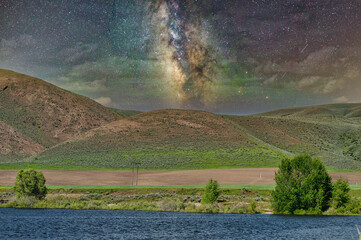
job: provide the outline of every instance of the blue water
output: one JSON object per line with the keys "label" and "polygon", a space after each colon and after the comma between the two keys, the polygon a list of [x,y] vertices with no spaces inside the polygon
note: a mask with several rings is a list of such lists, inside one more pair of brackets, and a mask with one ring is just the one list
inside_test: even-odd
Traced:
{"label": "blue water", "polygon": [[361,217],[346,217],[324,216],[320,217],[300,216],[221,214],[180,213],[162,212],[120,211],[96,210],[66,210],[48,209],[44,210],[12,209],[0,209],[0,239],[358,239],[355,225],[361,225]]}

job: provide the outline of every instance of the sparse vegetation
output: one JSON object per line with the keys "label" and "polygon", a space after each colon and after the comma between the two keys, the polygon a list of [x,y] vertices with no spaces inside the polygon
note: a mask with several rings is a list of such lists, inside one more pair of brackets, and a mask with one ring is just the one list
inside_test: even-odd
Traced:
{"label": "sparse vegetation", "polygon": [[[111,188],[107,189],[58,189],[50,190],[46,198],[41,200],[33,198],[27,198],[13,199],[12,192],[8,190],[0,192],[0,199],[4,199],[0,203],[0,207],[29,208],[58,208],[81,209],[100,209],[123,210],[169,211],[186,212],[225,213],[247,213],[266,212],[270,211],[270,190],[255,190],[247,189],[247,191],[236,189],[220,189],[219,202],[211,204],[200,204],[205,189],[199,188],[153,188],[155,189],[148,188],[114,189]],[[256,198],[261,195],[264,200],[256,202]]]}
{"label": "sparse vegetation", "polygon": [[[156,211],[199,212],[212,213],[271,213],[271,196],[272,190],[258,189],[258,186],[248,186],[247,188],[240,186],[236,186],[232,189],[224,185],[220,190],[220,194],[217,202],[212,204],[201,204],[201,200],[204,193],[204,187],[198,186],[161,186],[147,187],[141,186],[137,187],[131,186],[126,187],[102,186],[59,186],[55,187],[50,187],[47,197],[41,200],[31,197],[14,198],[14,191],[10,188],[6,188],[0,189],[0,207],[29,208],[60,208],[83,209],[135,210]],[[353,190],[349,193],[350,199],[344,208],[335,209],[332,207],[322,214],[329,215],[357,215],[361,214],[361,205],[359,200],[361,196],[361,189]],[[310,212],[302,210],[298,210],[294,213],[301,214],[310,214]]]}

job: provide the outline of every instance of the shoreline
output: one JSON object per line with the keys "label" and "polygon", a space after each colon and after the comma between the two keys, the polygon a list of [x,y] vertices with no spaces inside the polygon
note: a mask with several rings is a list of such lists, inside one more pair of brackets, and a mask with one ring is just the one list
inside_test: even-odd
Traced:
{"label": "shoreline", "polygon": [[25,197],[16,199],[11,189],[1,189],[0,194],[0,207],[20,208],[61,209],[92,209],[117,210],[163,211],[176,212],[222,213],[258,213],[271,212],[269,197],[272,190],[252,190],[247,188],[237,189],[223,189],[217,203],[211,204],[201,204],[204,188],[133,188],[131,189],[51,189],[44,200],[37,200],[33,198]]}
{"label": "shoreline", "polygon": [[[16,199],[11,189],[0,189],[0,208],[35,209],[63,209],[86,210],[110,210],[172,212],[195,213],[201,213],[264,214],[273,214],[271,204],[270,198],[272,190],[268,189],[262,189],[240,188],[236,189],[222,188],[220,196],[217,203],[211,204],[200,204],[204,189],[200,188],[148,188],[112,189],[50,189],[48,195],[44,200],[37,200],[29,197]],[[338,213],[334,211],[327,211],[322,214],[317,216],[360,216],[360,214],[342,213]],[[361,190],[351,190],[354,197],[361,197]],[[315,214],[302,213],[293,215],[307,216],[315,216]]]}

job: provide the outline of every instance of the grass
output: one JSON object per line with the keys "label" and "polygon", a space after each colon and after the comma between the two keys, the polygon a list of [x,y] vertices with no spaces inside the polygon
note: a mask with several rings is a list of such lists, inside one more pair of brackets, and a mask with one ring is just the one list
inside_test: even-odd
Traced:
{"label": "grass", "polygon": [[[153,188],[148,188],[130,186],[132,188],[122,188],[127,186],[103,186],[112,188],[97,189],[98,186],[85,186],[89,189],[75,188],[68,189],[64,188],[51,189],[45,200],[37,200],[31,197],[23,197],[15,199],[12,189],[8,189],[0,192],[0,207],[29,208],[59,208],[82,209],[100,209],[123,210],[171,211],[184,212],[228,213],[256,213],[269,211],[270,204],[269,200],[270,190],[252,190],[244,188],[236,189],[222,188],[218,203],[212,204],[200,204],[204,190],[204,186],[156,186]],[[115,190],[114,187],[122,187]],[[59,187],[67,187],[65,186],[56,186]]]}
{"label": "grass", "polygon": [[[168,185],[146,186],[142,186],[120,185],[46,185],[50,189],[67,189],[98,190],[112,190],[143,189],[197,189],[203,189],[206,185]],[[272,190],[275,188],[275,184],[264,184],[262,185],[220,185],[220,189],[244,189],[242,188],[257,190]],[[361,185],[350,185],[350,188],[354,190],[361,190]],[[12,186],[0,186],[0,189],[12,189]]]}
{"label": "grass", "polygon": [[[191,189],[192,188],[202,189],[206,186],[204,185],[171,185],[149,186],[135,186],[113,185],[104,185],[100,186],[96,185],[60,185],[56,186],[46,186],[50,189],[58,189],[62,188],[67,189],[117,189],[176,189],[187,188]],[[220,188],[225,189],[241,189],[245,188],[252,189],[272,189],[276,186],[274,185],[220,185]]]}
{"label": "grass", "polygon": [[[27,208],[49,208],[72,209],[93,209],[126,210],[161,211],[188,212],[219,213],[269,213],[272,211],[271,204],[271,189],[252,189],[253,185],[223,185],[221,189],[221,193],[217,203],[211,204],[201,204],[201,200],[204,192],[204,186],[195,185],[178,188],[179,186],[154,186],[154,188],[145,187],[141,186],[134,188],[134,186],[101,186],[105,189],[99,189],[99,186],[76,186],[81,188],[66,188],[67,186],[56,186],[56,188],[51,188],[45,200],[38,200],[32,197],[26,197],[14,198],[13,190],[9,187],[0,191],[0,207]],[[323,215],[357,215],[361,213],[361,208],[359,200],[361,193],[361,189],[356,190],[352,189],[350,193],[352,197],[352,208],[340,211],[331,208]],[[299,214],[307,214],[307,212],[300,212]],[[271,188],[274,186],[264,186]]]}
{"label": "grass", "polygon": [[38,157],[15,161],[15,160],[0,163],[0,169],[10,169],[35,168],[41,170],[130,170],[133,161],[140,162],[140,169],[145,170],[187,170],[191,169],[244,168],[277,167],[284,156],[285,155],[262,146],[252,147],[238,147],[234,146],[228,147],[206,146],[190,146],[180,146],[176,147],[167,145],[155,147],[145,145],[134,148],[125,148],[122,150],[109,149],[84,152],[78,152],[77,148],[72,150],[70,146],[64,145],[64,150],[53,154],[46,151]]}
{"label": "grass", "polygon": [[[128,171],[133,169],[131,168],[124,168],[102,167],[98,167],[76,166],[50,166],[33,163],[24,163],[20,162],[16,164],[5,164],[7,163],[0,164],[0,170],[17,170],[26,169],[30,168],[40,170],[82,170],[86,171],[97,170],[110,170],[117,171],[115,170],[124,171]],[[278,168],[279,164],[272,164],[269,166],[265,166],[261,164],[257,165],[258,164],[248,165],[228,165],[220,166],[209,164],[211,165],[205,165],[202,169],[228,169],[251,168]],[[144,171],[156,170],[159,171],[169,171],[186,170],[190,170],[199,169],[201,168],[185,167],[176,167],[172,168],[139,168],[139,170]],[[344,172],[348,172],[361,173],[361,169],[339,169],[327,168],[327,172],[332,173]]]}
{"label": "grass", "polygon": [[361,171],[361,169],[339,169],[327,168],[327,172],[333,173],[344,172],[349,172],[360,173]]}
{"label": "grass", "polygon": [[[182,188],[191,189],[202,189],[206,186],[204,185],[169,185],[147,186],[141,186],[121,185],[47,185],[47,188],[52,189],[71,189],[94,190],[111,190],[134,189],[184,189]],[[221,190],[222,189],[241,189],[245,188],[250,189],[254,189],[265,190],[274,189],[275,185],[271,184],[269,185],[220,185]],[[0,186],[0,189],[10,189],[13,187],[11,186]]]}

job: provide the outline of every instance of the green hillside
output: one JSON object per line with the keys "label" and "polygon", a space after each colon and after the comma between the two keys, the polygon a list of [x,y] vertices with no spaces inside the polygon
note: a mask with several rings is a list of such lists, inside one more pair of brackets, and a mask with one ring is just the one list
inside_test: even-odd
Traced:
{"label": "green hillside", "polygon": [[211,168],[262,167],[272,167],[277,166],[284,154],[261,144],[250,139],[224,117],[207,112],[187,110],[159,110],[136,115],[129,118],[113,122],[102,127],[89,131],[75,139],[66,142],[49,149],[30,159],[31,163],[40,166],[66,168],[131,168],[133,162],[139,162],[141,168],[154,169],[188,169]]}
{"label": "green hillside", "polygon": [[36,78],[6,70],[0,70],[0,169],[31,167],[47,169],[120,169],[131,168],[135,162],[143,169],[191,169],[214,168],[267,167],[277,167],[282,158],[305,153],[321,158],[328,168],[361,171],[361,104],[339,104],[282,109],[265,113],[247,116],[237,116],[219,115],[203,111],[185,110],[161,110],[146,112],[108,109],[90,99],[69,92]]}
{"label": "green hillside", "polygon": [[360,114],[361,104],[337,104],[333,105],[329,105],[306,107],[300,108],[284,109],[256,115],[239,117],[235,116],[228,116],[227,118],[234,122],[251,135],[256,137],[272,145],[296,154],[308,153],[321,158],[329,168],[361,170],[361,116]]}

